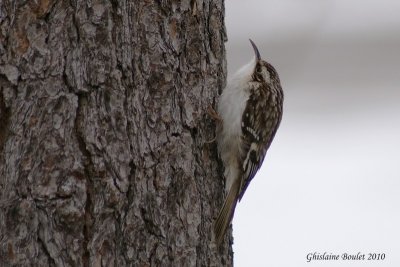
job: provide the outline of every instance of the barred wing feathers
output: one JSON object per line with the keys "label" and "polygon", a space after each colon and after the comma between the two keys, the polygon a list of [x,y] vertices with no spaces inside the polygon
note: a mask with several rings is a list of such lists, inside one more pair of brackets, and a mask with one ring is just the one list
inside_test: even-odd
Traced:
{"label": "barred wing feathers", "polygon": [[261,166],[265,157],[267,151],[273,139],[281,121],[282,108],[281,104],[271,105],[270,97],[272,97],[270,90],[256,90],[257,94],[253,92],[248,99],[246,107],[242,117],[242,122],[241,126],[242,130],[242,145],[240,162],[242,162],[242,174],[239,195],[239,201],[241,200],[248,186]]}

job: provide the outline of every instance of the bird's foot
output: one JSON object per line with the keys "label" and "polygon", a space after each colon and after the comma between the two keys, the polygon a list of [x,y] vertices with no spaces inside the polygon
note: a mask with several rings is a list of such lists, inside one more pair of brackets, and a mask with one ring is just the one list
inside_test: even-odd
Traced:
{"label": "bird's foot", "polygon": [[219,115],[210,104],[207,109],[207,111],[208,115],[216,121],[218,122],[222,122],[223,121],[221,117]]}
{"label": "bird's foot", "polygon": [[214,137],[214,138],[210,140],[206,140],[205,143],[208,144],[212,143],[216,141],[216,137]]}
{"label": "bird's foot", "polygon": [[[218,123],[222,123],[223,120],[219,115],[210,104],[207,109],[207,112],[210,117]],[[212,143],[216,141],[216,137],[213,138],[213,139],[205,141],[205,143],[210,144],[208,143]]]}

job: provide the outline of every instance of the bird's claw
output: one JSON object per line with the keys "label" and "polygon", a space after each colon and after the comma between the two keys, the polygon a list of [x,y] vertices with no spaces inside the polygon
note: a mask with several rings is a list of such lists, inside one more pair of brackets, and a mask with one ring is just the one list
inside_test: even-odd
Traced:
{"label": "bird's claw", "polygon": [[222,122],[222,118],[219,115],[210,104],[207,109],[207,112],[210,117],[219,122]]}

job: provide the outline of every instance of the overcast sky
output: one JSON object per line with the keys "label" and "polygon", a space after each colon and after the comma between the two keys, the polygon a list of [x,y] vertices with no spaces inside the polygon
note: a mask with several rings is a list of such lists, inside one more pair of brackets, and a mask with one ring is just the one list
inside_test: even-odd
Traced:
{"label": "overcast sky", "polygon": [[[280,128],[261,169],[250,185],[244,197],[237,207],[233,224],[235,266],[325,266],[400,266],[400,1],[390,0],[277,0],[273,1],[259,0],[225,0],[226,10],[228,76],[254,56],[248,38],[252,39],[258,46],[262,56],[276,67],[279,73],[285,93],[284,117]],[[338,254],[347,253],[385,253],[386,257],[384,261],[329,261],[306,262],[306,255],[313,252]]]}

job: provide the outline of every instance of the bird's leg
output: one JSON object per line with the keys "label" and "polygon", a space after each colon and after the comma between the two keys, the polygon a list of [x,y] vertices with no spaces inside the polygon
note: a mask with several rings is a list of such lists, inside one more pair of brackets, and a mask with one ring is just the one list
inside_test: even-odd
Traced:
{"label": "bird's leg", "polygon": [[215,142],[216,138],[215,136],[214,138],[210,140],[207,140],[203,143],[209,144]]}
{"label": "bird's leg", "polygon": [[[207,111],[208,115],[218,123],[222,123],[223,120],[222,119],[219,115],[210,104],[207,109]],[[209,143],[213,143],[216,139],[216,137],[215,137],[212,139],[204,142],[208,144]]]}
{"label": "bird's leg", "polygon": [[207,111],[208,115],[216,121],[220,123],[222,122],[222,118],[219,115],[210,104],[207,109]]}

